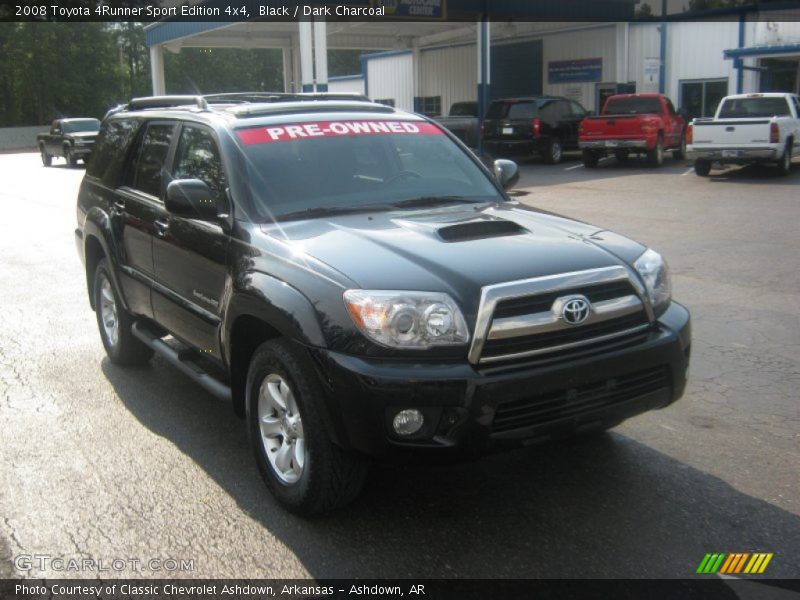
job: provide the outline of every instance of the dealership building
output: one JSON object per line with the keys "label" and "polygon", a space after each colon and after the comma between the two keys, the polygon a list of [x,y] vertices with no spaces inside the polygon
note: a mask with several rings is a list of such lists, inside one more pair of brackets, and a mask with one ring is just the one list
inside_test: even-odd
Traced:
{"label": "dealership building", "polygon": [[[495,0],[493,15],[471,9],[471,0],[425,0],[426,18],[415,21],[411,12],[420,0],[392,0],[399,20],[270,22],[257,20],[238,23],[156,23],[145,28],[152,61],[154,93],[164,93],[163,53],[187,47],[281,48],[284,54],[284,91],[325,91],[361,93],[381,102],[430,115],[446,114],[453,102],[477,100],[483,110],[490,99],[542,94],[565,96],[596,112],[606,97],[617,92],[663,92],[692,116],[709,116],[722,96],[738,92],[800,91],[800,12],[795,3],[775,3],[681,15],[681,19],[635,20],[633,0],[573,0],[563,12],[543,15],[549,20],[537,20],[546,5],[535,0],[522,4],[508,0]],[[327,52],[331,49],[364,49],[360,72],[341,77],[327,77]],[[464,21],[446,20],[456,15]]]}

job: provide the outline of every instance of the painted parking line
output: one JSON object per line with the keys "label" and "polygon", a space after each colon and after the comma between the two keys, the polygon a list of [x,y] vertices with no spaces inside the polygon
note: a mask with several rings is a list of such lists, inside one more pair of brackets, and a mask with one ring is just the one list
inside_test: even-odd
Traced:
{"label": "painted parking line", "polygon": [[[584,164],[579,164],[569,167],[565,168],[564,171],[568,171],[580,168],[584,168]],[[599,162],[603,162],[611,159],[615,157],[607,156],[599,159]]]}
{"label": "painted parking line", "polygon": [[689,167],[683,174],[682,172],[682,176],[685,176],[690,174],[694,172],[694,167]]}

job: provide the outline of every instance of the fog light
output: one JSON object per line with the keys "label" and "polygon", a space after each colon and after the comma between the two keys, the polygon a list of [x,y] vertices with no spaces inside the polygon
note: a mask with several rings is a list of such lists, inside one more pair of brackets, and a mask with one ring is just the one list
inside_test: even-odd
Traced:
{"label": "fog light", "polygon": [[398,435],[412,435],[418,432],[422,427],[424,423],[424,418],[421,412],[415,409],[406,409],[397,413],[393,420],[393,428]]}

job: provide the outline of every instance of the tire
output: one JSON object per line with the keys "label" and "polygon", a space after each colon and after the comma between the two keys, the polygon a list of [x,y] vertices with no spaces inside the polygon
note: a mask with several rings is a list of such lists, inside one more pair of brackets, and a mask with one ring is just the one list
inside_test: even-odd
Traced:
{"label": "tire", "polygon": [[100,336],[110,361],[119,365],[140,365],[145,363],[153,356],[153,351],[133,335],[131,329],[134,319],[123,308],[118,291],[115,286],[107,259],[101,259],[96,269],[93,282],[94,305]]}
{"label": "tire", "polygon": [[647,151],[647,161],[650,166],[654,167],[658,167],[663,164],[664,156],[664,151],[663,138],[662,134],[659,134],[655,146],[652,150]]}
{"label": "tire", "polygon": [[285,339],[275,339],[266,342],[257,348],[249,366],[246,387],[247,428],[250,441],[260,473],[268,488],[279,503],[291,512],[304,516],[309,516],[332,510],[351,502],[363,488],[367,470],[366,463],[335,445],[328,436],[321,411],[324,401],[315,372],[306,355]]}
{"label": "tire", "polygon": [[629,158],[629,151],[627,150],[616,150],[614,153],[615,158],[620,162],[626,162]]}
{"label": "tire", "polygon": [[563,146],[561,140],[557,137],[551,137],[543,153],[544,161],[548,164],[556,164],[560,163],[563,157]]}
{"label": "tire", "polygon": [[705,177],[709,175],[711,168],[711,162],[707,160],[703,159],[697,159],[694,164],[694,168],[695,172],[698,176]]}
{"label": "tire", "polygon": [[681,133],[680,144],[678,148],[672,151],[673,157],[676,160],[685,160],[686,156],[686,144],[685,131]]}
{"label": "tire", "polygon": [[72,148],[69,146],[64,146],[64,156],[67,163],[70,167],[75,167],[77,164],[77,158],[74,156]]}
{"label": "tire", "polygon": [[41,160],[44,167],[50,167],[52,163],[52,157],[47,153],[44,145],[43,144],[39,146],[40,152]]}
{"label": "tire", "polygon": [[583,150],[582,154],[583,164],[585,168],[594,168],[598,166],[599,160],[599,156],[597,153],[590,150]]}
{"label": "tire", "polygon": [[792,150],[793,144],[792,140],[788,140],[782,156],[778,164],[779,174],[782,176],[787,176],[791,172],[792,156]]}

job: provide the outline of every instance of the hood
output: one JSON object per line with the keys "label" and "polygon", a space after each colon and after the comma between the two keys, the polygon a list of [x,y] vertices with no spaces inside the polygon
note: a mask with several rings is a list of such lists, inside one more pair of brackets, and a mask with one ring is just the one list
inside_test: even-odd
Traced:
{"label": "hood", "polygon": [[623,264],[633,261],[645,248],[624,237],[554,215],[521,207],[515,201],[500,205],[461,206],[414,212],[381,212],[329,217],[264,225],[260,228],[267,235],[290,245],[295,255],[301,254],[326,264],[364,289],[444,291],[463,304],[477,304],[481,287],[490,284]]}

